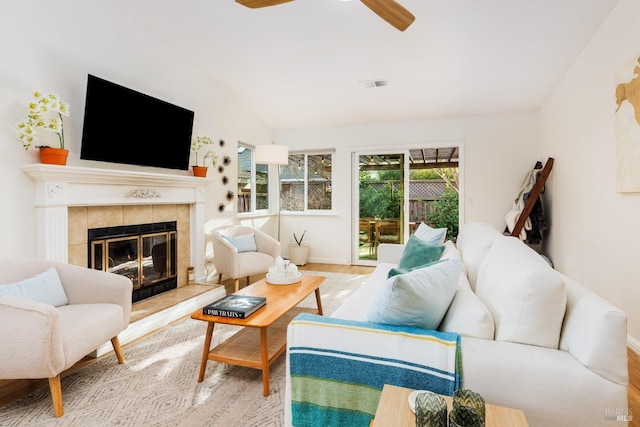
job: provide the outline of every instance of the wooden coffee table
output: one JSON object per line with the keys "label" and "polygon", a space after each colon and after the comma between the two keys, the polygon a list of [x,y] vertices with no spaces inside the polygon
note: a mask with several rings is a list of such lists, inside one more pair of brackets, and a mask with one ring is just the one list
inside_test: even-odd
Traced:
{"label": "wooden coffee table", "polygon": [[[383,427],[387,426],[402,427],[415,427],[415,414],[411,411],[408,401],[408,396],[414,390],[385,384],[383,389],[374,419],[370,424],[374,427]],[[485,415],[486,427],[529,427],[522,410],[499,406],[498,405],[486,404],[485,409]],[[448,396],[443,396],[447,404],[449,413],[452,408],[452,399]]]}
{"label": "wooden coffee table", "polygon": [[[301,281],[288,285],[274,285],[267,283],[266,279],[261,280],[236,292],[237,295],[261,296],[267,298],[267,304],[245,319],[232,318],[204,315],[201,309],[191,315],[192,319],[208,322],[198,380],[203,382],[207,361],[209,360],[262,370],[264,395],[269,396],[269,366],[286,350],[286,340],[287,326],[294,317],[303,312],[323,314],[319,288],[326,278],[322,276],[311,276],[303,275]],[[244,328],[212,349],[210,349],[215,323],[243,326]],[[315,291],[317,309],[311,308],[295,307],[303,300]]]}

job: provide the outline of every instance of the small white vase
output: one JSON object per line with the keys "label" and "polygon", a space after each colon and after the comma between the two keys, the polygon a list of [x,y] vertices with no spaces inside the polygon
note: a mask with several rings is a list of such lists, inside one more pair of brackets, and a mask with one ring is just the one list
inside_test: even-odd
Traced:
{"label": "small white vase", "polygon": [[289,259],[292,264],[299,265],[306,265],[309,251],[309,245],[301,245],[293,244],[288,246],[289,252]]}

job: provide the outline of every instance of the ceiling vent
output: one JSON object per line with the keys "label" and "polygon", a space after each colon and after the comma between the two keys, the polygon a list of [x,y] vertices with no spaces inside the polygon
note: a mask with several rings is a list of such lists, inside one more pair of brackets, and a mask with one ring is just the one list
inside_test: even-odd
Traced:
{"label": "ceiling vent", "polygon": [[376,79],[374,80],[359,81],[358,83],[364,88],[373,88],[387,86],[389,82],[388,83],[388,79]]}

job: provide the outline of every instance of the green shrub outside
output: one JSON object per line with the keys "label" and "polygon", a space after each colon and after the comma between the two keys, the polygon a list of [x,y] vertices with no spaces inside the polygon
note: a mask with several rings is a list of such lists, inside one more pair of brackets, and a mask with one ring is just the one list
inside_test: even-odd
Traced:
{"label": "green shrub outside", "polygon": [[455,242],[457,238],[459,226],[459,212],[458,193],[450,186],[448,184],[445,190],[434,204],[435,210],[429,217],[430,223],[429,225],[435,228],[447,228],[447,239],[451,240]]}

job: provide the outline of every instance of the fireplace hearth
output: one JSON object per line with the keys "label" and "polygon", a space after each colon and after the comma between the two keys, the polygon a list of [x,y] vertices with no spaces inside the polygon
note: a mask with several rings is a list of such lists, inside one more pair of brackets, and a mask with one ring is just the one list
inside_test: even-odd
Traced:
{"label": "fireplace hearth", "polygon": [[177,288],[177,229],[175,221],[163,222],[88,229],[88,265],[92,268],[126,276],[133,282],[132,302],[136,302],[167,291]]}

